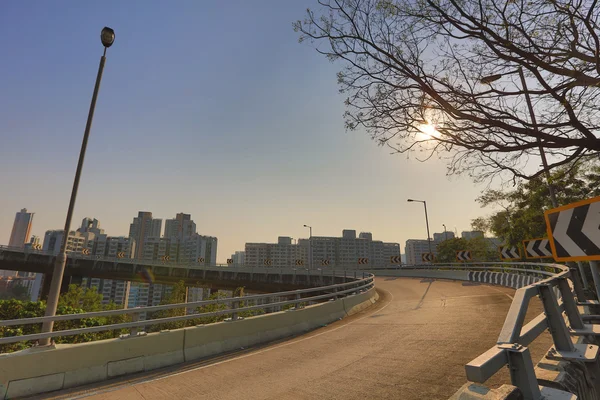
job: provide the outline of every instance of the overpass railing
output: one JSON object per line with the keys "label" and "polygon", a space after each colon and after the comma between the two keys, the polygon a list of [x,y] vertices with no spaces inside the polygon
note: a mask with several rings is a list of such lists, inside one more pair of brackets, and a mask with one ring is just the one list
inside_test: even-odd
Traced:
{"label": "overpass railing", "polygon": [[[593,382],[600,379],[597,362],[598,358],[598,346],[594,345],[574,343],[572,336],[592,336],[600,334],[600,329],[594,329],[593,325],[584,323],[589,317],[581,315],[577,305],[587,304],[581,280],[580,272],[577,268],[556,264],[534,263],[474,263],[405,266],[399,269],[426,270],[442,270],[493,271],[537,276],[539,280],[529,285],[519,288],[516,292],[495,346],[468,363],[465,367],[468,380],[473,382],[484,383],[504,367],[509,366],[512,384],[522,391],[525,399],[539,400],[543,398],[539,386],[530,352],[527,346],[548,329],[552,335],[553,345],[547,355],[548,359],[578,361],[586,365],[588,377],[592,377]],[[530,300],[537,296],[542,302],[544,312],[526,324],[524,323]]]}
{"label": "overpass railing", "polygon": [[[129,329],[129,334],[121,337],[134,336],[145,333],[137,331],[147,326],[184,321],[208,317],[230,315],[230,321],[241,319],[239,314],[248,311],[264,310],[268,312],[282,307],[291,305],[296,309],[303,308],[303,304],[314,302],[322,302],[364,292],[374,287],[374,275],[363,272],[360,278],[353,278],[335,275],[335,278],[343,279],[345,282],[310,288],[264,294],[243,296],[174,304],[92,312],[77,314],[60,315],[9,320],[0,320],[0,327],[20,326],[34,324],[40,324],[44,322],[74,320],[122,315],[131,315],[131,322],[57,331],[46,333],[37,333],[0,338],[0,345],[25,341],[36,341],[41,339],[117,330]],[[149,313],[168,310],[197,308],[217,304],[224,308],[215,311],[203,312],[153,319]],[[140,321],[140,315],[144,313],[152,318]]]}

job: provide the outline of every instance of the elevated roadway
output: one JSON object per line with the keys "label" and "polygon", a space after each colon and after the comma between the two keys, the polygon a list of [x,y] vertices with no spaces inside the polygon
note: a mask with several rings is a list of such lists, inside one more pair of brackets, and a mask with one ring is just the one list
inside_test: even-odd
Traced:
{"label": "elevated roadway", "polygon": [[[190,363],[142,374],[130,375],[124,378],[46,395],[42,398],[141,399],[266,399],[446,399],[465,383],[465,364],[494,345],[511,303],[514,290],[502,287],[466,282],[412,278],[381,278],[376,278],[376,286],[380,294],[380,301],[365,311],[302,336],[256,348],[246,349],[213,359]],[[545,333],[531,345],[534,361],[538,361],[551,344],[551,337]],[[487,384],[492,387],[510,382],[507,370],[494,376]],[[532,299],[527,320],[541,312],[542,308],[537,299]]]}

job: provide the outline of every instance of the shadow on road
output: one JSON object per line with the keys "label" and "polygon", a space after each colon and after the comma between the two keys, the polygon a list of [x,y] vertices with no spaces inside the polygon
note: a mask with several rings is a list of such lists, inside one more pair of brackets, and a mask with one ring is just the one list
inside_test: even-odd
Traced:
{"label": "shadow on road", "polygon": [[[418,310],[423,305],[424,301],[425,298],[434,280],[428,280],[429,284],[426,289],[414,310]],[[425,281],[420,281],[423,282]]]}

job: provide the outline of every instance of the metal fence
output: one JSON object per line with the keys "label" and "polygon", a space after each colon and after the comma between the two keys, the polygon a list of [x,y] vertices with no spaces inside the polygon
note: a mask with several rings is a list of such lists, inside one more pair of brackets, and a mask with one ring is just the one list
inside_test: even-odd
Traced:
{"label": "metal fence", "polygon": [[[362,272],[362,278],[345,278],[345,274],[334,277],[345,281],[341,283],[304,289],[255,295],[164,305],[73,314],[0,321],[0,327],[18,326],[43,323],[49,321],[58,321],[75,320],[122,315],[131,315],[131,322],[57,331],[46,333],[38,333],[0,338],[0,345],[25,341],[34,341],[46,338],[50,338],[116,330],[129,329],[129,336],[139,335],[138,330],[147,326],[166,323],[170,323],[215,316],[230,315],[232,321],[238,320],[240,312],[256,310],[271,310],[290,305],[297,309],[302,308],[302,303],[320,302],[337,299],[338,297],[361,293],[374,287],[374,275]],[[194,314],[152,319],[139,320],[141,314],[167,310],[196,308],[210,305],[221,305],[226,307],[217,311],[194,313]],[[242,301],[245,305],[240,307]]]}

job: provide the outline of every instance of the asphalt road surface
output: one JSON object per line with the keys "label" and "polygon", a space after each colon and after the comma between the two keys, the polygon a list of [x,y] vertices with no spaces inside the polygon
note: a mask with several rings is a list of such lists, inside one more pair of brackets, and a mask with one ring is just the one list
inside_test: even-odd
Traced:
{"label": "asphalt road surface", "polygon": [[[134,399],[147,400],[170,399],[200,399],[221,400],[258,399],[280,400],[291,399],[447,399],[466,382],[464,365],[494,345],[512,300],[513,289],[454,281],[380,277],[375,280],[381,297],[378,303],[358,314],[301,336],[204,361],[186,364],[149,373],[135,375],[67,391],[57,392],[44,398]],[[544,334],[531,347],[535,363],[551,345],[549,334]],[[485,384],[492,387],[508,382],[508,373],[506,368]],[[527,320],[542,312],[538,299],[532,299]]]}

